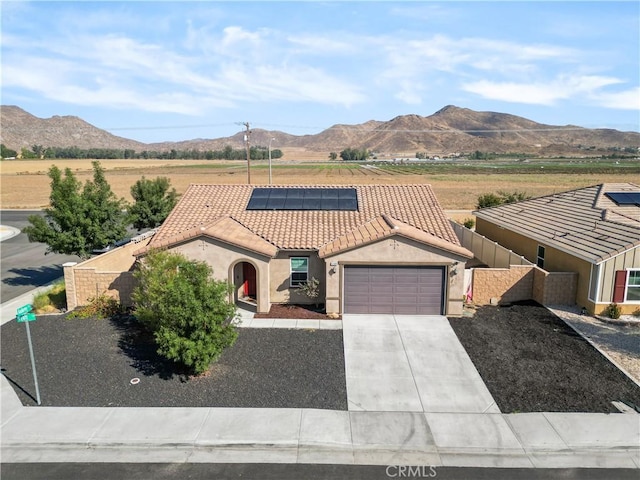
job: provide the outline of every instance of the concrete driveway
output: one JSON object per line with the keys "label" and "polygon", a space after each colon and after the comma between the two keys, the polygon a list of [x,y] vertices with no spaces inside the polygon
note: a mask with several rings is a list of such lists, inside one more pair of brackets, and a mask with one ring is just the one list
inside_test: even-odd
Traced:
{"label": "concrete driveway", "polygon": [[354,411],[395,411],[418,412],[483,413],[501,413],[469,357],[451,327],[445,316],[363,315],[343,315],[343,329],[348,409]]}

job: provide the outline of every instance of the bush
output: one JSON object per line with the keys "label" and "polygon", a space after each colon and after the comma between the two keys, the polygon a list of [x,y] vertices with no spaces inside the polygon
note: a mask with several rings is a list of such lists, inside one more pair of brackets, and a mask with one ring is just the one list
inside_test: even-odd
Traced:
{"label": "bush", "polygon": [[476,208],[480,209],[487,208],[500,205],[503,203],[502,198],[492,193],[488,193],[490,194],[485,194],[478,197]]}
{"label": "bush", "polygon": [[234,343],[237,337],[237,332],[233,324],[236,312],[236,306],[228,301],[231,287],[228,283],[212,279],[212,268],[204,262],[192,261],[181,255],[168,252],[156,251],[149,254],[135,274],[138,284],[133,295],[135,305],[134,314],[140,322],[152,331],[158,347],[158,353],[166,358],[179,362],[188,367],[196,374],[204,373],[226,348]]}
{"label": "bush", "polygon": [[475,225],[475,220],[472,218],[468,218],[464,220],[463,225],[465,227],[469,229],[472,229]]}
{"label": "bush", "polygon": [[609,318],[616,319],[620,318],[621,314],[621,307],[616,303],[611,303],[606,307],[605,312],[605,313]]}
{"label": "bush", "polygon": [[124,313],[124,309],[120,303],[114,298],[104,293],[90,299],[88,304],[78,308],[69,314],[66,318],[90,318],[95,317],[104,319],[116,316],[120,314]]}
{"label": "bush", "polygon": [[35,313],[41,314],[42,313],[50,313],[52,312],[66,309],[66,287],[64,281],[58,281],[51,288],[43,292],[39,293],[34,297],[33,306]]}
{"label": "bush", "polygon": [[300,292],[315,302],[316,308],[319,306],[317,300],[319,296],[320,292],[320,284],[319,280],[313,277],[311,279],[301,285],[300,286]]}

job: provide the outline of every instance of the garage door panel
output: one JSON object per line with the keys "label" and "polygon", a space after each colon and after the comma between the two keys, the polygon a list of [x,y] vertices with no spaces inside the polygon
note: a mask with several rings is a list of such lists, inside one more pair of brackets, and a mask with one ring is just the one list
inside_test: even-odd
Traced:
{"label": "garage door panel", "polygon": [[367,266],[346,266],[344,277],[344,309],[346,313],[384,313],[433,315],[442,313],[443,297],[444,269],[440,267],[389,267]]}

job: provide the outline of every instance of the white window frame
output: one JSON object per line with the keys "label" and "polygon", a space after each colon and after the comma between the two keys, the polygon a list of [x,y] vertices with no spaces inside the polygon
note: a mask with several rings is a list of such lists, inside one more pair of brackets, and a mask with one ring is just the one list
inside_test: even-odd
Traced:
{"label": "white window frame", "polygon": [[[545,246],[541,245],[537,245],[536,256],[536,264],[539,268],[544,269],[545,258],[546,250]],[[542,255],[539,254],[542,252]]]}
{"label": "white window frame", "polygon": [[[296,257],[290,257],[290,274],[289,278],[290,282],[290,288],[298,288],[309,280],[309,257],[302,257],[298,256]],[[294,260],[306,260],[306,269],[304,272],[299,270],[294,271],[293,266]],[[305,277],[304,280],[300,279],[293,280],[294,274],[300,274],[304,273]]]}
{"label": "white window frame", "polygon": [[588,299],[595,303],[599,302],[601,291],[601,279],[600,277],[601,273],[601,269],[599,264],[592,264],[590,274],[589,290],[589,294]]}
{"label": "white window frame", "polygon": [[627,271],[625,286],[624,303],[639,304],[640,300],[628,300],[628,294],[629,288],[640,289],[640,285],[630,285],[631,273],[634,272],[639,272],[640,274],[640,269],[636,268],[628,268]]}

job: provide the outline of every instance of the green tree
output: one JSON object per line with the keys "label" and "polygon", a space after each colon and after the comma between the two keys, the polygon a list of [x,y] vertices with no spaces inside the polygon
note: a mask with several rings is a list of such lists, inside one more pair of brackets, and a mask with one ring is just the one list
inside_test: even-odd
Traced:
{"label": "green tree", "polygon": [[142,179],[137,181],[131,188],[131,194],[135,202],[129,210],[134,227],[140,230],[144,228],[154,228],[161,225],[174,207],[177,201],[177,194],[174,188],[170,189],[170,180],[165,177],[158,177],[154,180],[146,179],[143,175]]}
{"label": "green tree", "polygon": [[47,252],[77,255],[84,259],[88,258],[94,249],[102,248],[126,236],[126,215],[123,210],[125,206],[124,201],[116,198],[105,178],[104,171],[98,162],[93,162],[93,181],[87,181],[84,186],[76,179],[71,169],[67,168],[63,176],[59,168],[55,165],[50,168],[48,175],[51,179],[50,206],[44,210],[45,216],[33,215],[28,218],[30,225],[23,229],[23,233],[27,234],[30,242],[39,242],[48,244]]}
{"label": "green tree", "polygon": [[336,160],[338,155],[337,154],[336,152],[330,152],[329,155],[329,159],[333,161],[335,161]]}
{"label": "green tree", "polygon": [[192,261],[181,255],[165,251],[154,251],[147,255],[134,275],[138,282],[133,294],[135,307],[134,314],[140,322],[152,331],[158,347],[158,354],[187,366],[196,374],[204,373],[226,348],[234,343],[237,337],[237,332],[233,322],[236,312],[236,306],[228,301],[231,288],[228,283],[212,279],[212,268],[204,262]]}
{"label": "green tree", "polygon": [[13,158],[17,157],[17,152],[14,150],[7,148],[4,144],[0,144],[0,157],[3,158]]}
{"label": "green tree", "polygon": [[25,147],[22,147],[21,152],[21,158],[26,159],[32,159],[37,158],[35,154],[30,150]]}

